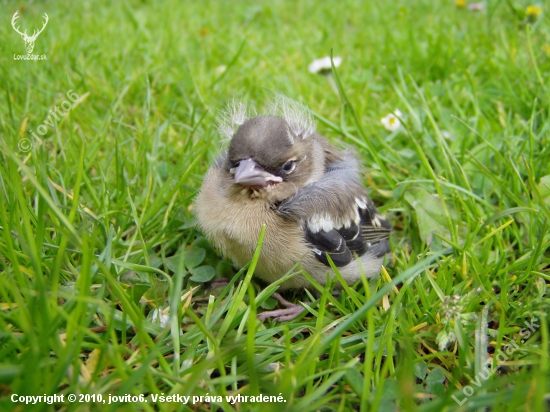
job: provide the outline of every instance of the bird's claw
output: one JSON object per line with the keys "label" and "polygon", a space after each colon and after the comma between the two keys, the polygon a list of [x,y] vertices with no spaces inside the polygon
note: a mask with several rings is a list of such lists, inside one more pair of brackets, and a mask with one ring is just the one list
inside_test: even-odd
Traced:
{"label": "bird's claw", "polygon": [[224,287],[228,285],[230,281],[229,279],[225,278],[218,278],[220,279],[215,279],[206,289],[204,292],[204,294],[208,293],[215,289],[220,287]]}
{"label": "bird's claw", "polygon": [[291,303],[286,300],[278,293],[274,293],[272,296],[280,302],[287,309],[281,309],[263,312],[257,315],[257,318],[262,321],[269,318],[272,318],[277,321],[281,322],[295,319],[298,316],[305,311],[304,307],[300,305]]}

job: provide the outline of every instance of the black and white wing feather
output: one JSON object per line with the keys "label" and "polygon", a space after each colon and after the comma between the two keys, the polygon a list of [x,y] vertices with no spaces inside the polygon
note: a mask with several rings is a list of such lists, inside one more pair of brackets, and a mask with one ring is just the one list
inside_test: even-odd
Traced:
{"label": "black and white wing feather", "polygon": [[319,261],[329,266],[328,255],[337,267],[347,266],[356,256],[362,256],[368,253],[374,258],[380,258],[390,251],[389,240],[391,225],[377,210],[373,202],[369,198],[360,182],[357,161],[353,155],[348,154],[341,160],[329,164],[323,177],[299,190],[295,195],[278,205],[277,212],[286,218],[300,223],[304,230],[305,237]]}

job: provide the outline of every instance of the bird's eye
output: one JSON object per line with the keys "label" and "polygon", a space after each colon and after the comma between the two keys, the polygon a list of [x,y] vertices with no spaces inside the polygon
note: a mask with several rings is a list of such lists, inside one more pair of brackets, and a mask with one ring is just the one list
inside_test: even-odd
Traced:
{"label": "bird's eye", "polygon": [[296,166],[296,161],[292,160],[287,162],[283,165],[282,169],[284,173],[289,174],[293,172]]}
{"label": "bird's eye", "polygon": [[234,174],[236,169],[240,164],[240,159],[239,161],[233,162],[231,163],[229,171],[232,174]]}

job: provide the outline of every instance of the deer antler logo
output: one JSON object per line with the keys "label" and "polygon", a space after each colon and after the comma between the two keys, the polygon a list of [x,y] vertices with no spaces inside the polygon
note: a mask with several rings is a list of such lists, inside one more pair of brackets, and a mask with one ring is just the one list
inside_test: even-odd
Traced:
{"label": "deer antler logo", "polygon": [[19,17],[19,11],[15,11],[17,12],[13,15],[12,22],[12,26],[15,31],[22,37],[25,42],[26,49],[28,54],[31,54],[34,48],[35,42],[40,33],[44,30],[49,20],[48,14],[44,13],[44,22],[42,28],[39,30],[34,30],[32,36],[27,35],[27,29],[22,33],[16,25],[16,21]]}

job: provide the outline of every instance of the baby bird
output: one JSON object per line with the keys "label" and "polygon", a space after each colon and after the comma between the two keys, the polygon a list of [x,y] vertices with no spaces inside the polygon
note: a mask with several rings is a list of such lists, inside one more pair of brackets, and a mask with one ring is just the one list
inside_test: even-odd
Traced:
{"label": "baby bird", "polygon": [[[329,264],[328,255],[347,283],[351,285],[363,275],[374,277],[380,272],[384,255],[390,252],[389,239],[391,225],[377,210],[362,184],[359,164],[353,150],[339,151],[315,131],[314,122],[308,110],[290,99],[280,98],[273,107],[280,116],[266,115],[247,118],[245,105],[235,102],[225,116],[219,130],[230,140],[228,149],[208,171],[196,201],[196,216],[200,227],[208,239],[236,264],[241,267],[252,260],[262,225],[267,224],[264,241],[254,275],[266,282],[274,282],[291,270],[297,263],[320,284],[325,285],[327,273],[334,274]],[[281,283],[280,290],[310,288],[308,281],[300,275]]]}

